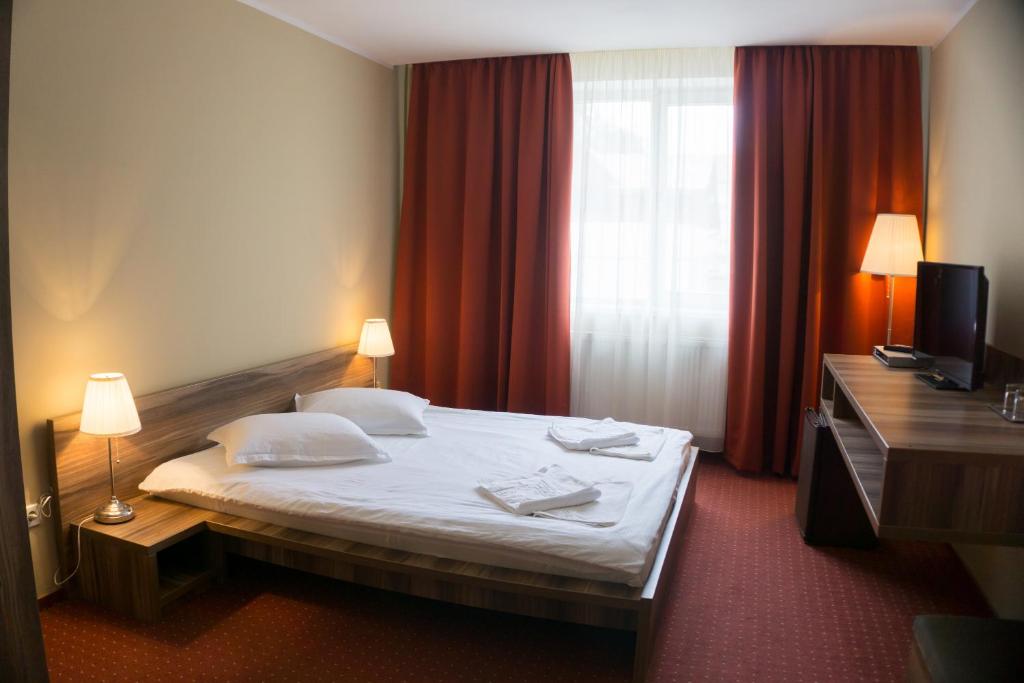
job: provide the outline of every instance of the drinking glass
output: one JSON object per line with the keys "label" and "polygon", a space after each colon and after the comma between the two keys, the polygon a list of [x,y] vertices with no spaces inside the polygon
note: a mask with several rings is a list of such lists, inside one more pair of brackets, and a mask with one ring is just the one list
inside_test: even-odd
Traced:
{"label": "drinking glass", "polygon": [[[1003,406],[1003,412],[1008,415],[1016,415],[1017,408],[1016,406],[1018,398],[1024,393],[1024,383],[1008,383],[1005,390]],[[1024,406],[1022,406],[1021,410],[1024,410]]]}

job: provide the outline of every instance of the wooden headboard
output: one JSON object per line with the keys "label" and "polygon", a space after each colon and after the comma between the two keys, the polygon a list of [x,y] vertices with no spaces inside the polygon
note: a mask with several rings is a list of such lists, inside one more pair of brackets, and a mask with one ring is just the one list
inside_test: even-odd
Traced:
{"label": "wooden headboard", "polygon": [[[343,386],[372,386],[372,361],[357,354],[353,344],[247,370],[181,387],[136,397],[136,404],[142,428],[138,434],[116,440],[120,462],[114,466],[116,492],[122,500],[138,495],[138,485],[159,463],[212,446],[205,436],[213,429],[234,419],[249,415],[293,410],[293,395]],[[54,508],[62,560],[66,559],[64,548],[69,525],[84,518],[109,497],[106,439],[83,435],[78,431],[81,412],[48,420],[51,448],[51,477],[55,486]]]}

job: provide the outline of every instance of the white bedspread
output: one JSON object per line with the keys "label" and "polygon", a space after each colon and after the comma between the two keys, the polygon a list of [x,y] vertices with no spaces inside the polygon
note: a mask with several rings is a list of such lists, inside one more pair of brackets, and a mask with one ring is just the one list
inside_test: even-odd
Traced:
{"label": "white bedspread", "polygon": [[[424,413],[430,436],[374,436],[392,458],[392,462],[294,468],[228,467],[220,446],[161,464],[139,486],[144,491],[190,504],[339,538],[453,559],[641,586],[649,571],[672,496],[690,454],[691,433],[666,428],[664,449],[653,463],[568,452],[546,436],[552,421],[572,423],[578,419],[430,407]],[[476,491],[477,481],[519,476],[556,462],[573,476],[592,481],[624,481],[632,484],[632,493],[621,522],[609,527],[594,527],[568,521],[516,515],[499,508]]]}

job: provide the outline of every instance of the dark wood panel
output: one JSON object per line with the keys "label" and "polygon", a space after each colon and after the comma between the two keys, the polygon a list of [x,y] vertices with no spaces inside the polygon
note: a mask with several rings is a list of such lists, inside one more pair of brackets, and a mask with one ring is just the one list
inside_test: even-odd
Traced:
{"label": "dark wood panel", "polygon": [[350,553],[322,555],[277,544],[277,539],[256,540],[234,535],[226,537],[224,544],[226,552],[370,587],[479,608],[625,630],[635,630],[637,617],[634,604],[615,607],[575,600],[562,600],[556,597],[533,594],[520,589],[530,587],[524,584],[488,585],[472,582],[472,575],[459,572],[434,575],[416,570],[414,565],[390,564],[391,568],[367,564],[361,559],[353,561]]}
{"label": "dark wood panel", "polygon": [[585,602],[627,608],[642,597],[642,588],[622,584],[546,574],[443,558],[353,542],[235,516],[221,515],[208,520],[209,529],[224,536],[267,545],[303,554],[336,560],[356,566],[387,572],[403,572],[409,575],[453,581],[457,579],[461,584],[508,591],[513,590],[520,594],[556,598],[570,602]]}
{"label": "dark wood panel", "polygon": [[161,607],[157,556],[148,554],[140,548],[131,546],[97,533],[83,531],[80,549],[81,561],[75,583],[76,589],[82,598],[102,605],[118,613],[148,621],[159,619]]}
{"label": "dark wood panel", "polygon": [[26,520],[14,377],[10,289],[8,177],[8,128],[12,0],[0,0],[0,539],[0,609],[0,680],[15,683],[21,681],[44,681],[48,679],[31,560]]}
{"label": "dark wood panel", "polygon": [[[328,350],[136,398],[142,429],[138,434],[118,440],[120,463],[114,467],[117,490],[121,497],[130,498],[138,493],[137,486],[159,463],[209,447],[206,435],[217,427],[241,416],[292,410],[294,393],[307,393],[340,386],[370,386],[372,382],[372,364],[369,359],[357,355],[355,344]],[[69,525],[84,518],[106,499],[108,488],[106,440],[81,434],[79,430],[80,412],[50,420],[53,467],[57,492],[55,510],[61,530],[60,539],[66,542]]]}
{"label": "dark wood panel", "polygon": [[995,467],[960,463],[931,462],[926,459],[915,461],[908,459],[889,463],[885,473],[885,490],[883,496],[883,519],[888,526],[932,529],[957,533],[959,541],[988,541],[1000,537],[1024,539],[1024,467]]}
{"label": "dark wood panel", "polygon": [[1024,359],[1018,357],[989,345],[986,350],[985,373],[985,382],[993,385],[997,391],[1003,389],[1007,383],[1024,383]]}

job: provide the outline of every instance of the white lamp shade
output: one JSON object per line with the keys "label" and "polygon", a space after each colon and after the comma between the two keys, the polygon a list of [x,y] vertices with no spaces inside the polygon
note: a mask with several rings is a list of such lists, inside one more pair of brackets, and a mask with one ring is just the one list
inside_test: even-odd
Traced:
{"label": "white lamp shade", "polygon": [[878,214],[870,238],[869,243],[862,262],[861,271],[880,275],[905,276],[913,277],[917,275],[917,264],[924,258],[916,216],[904,214]]}
{"label": "white lamp shade", "polygon": [[359,354],[371,357],[385,357],[394,355],[395,351],[386,319],[367,319],[363,325],[358,350]]}
{"label": "white lamp shade", "polygon": [[108,437],[118,437],[130,435],[140,431],[141,425],[129,384],[122,373],[100,373],[91,375],[87,383],[80,424],[80,432],[87,434]]}

